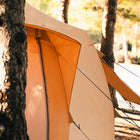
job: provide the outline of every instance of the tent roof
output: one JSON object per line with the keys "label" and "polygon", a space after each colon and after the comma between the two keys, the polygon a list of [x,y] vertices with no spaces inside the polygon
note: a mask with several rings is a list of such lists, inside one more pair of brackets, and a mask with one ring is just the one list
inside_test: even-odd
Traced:
{"label": "tent roof", "polygon": [[25,14],[25,20],[26,26],[34,27],[36,28],[50,30],[63,34],[75,40],[84,45],[88,45],[92,44],[92,43],[87,33],[83,30],[72,26],[61,22],[45,14],[34,8],[28,4],[26,2],[25,11],[26,11]]}

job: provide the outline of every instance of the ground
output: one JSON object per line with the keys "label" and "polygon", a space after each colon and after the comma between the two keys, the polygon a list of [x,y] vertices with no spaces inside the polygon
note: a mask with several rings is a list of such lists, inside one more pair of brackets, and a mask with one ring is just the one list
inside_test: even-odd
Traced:
{"label": "ground", "polygon": [[[125,115],[125,114],[120,111],[118,112],[124,117],[128,116],[133,119],[132,121],[129,119],[116,118],[115,121],[115,136],[116,140],[140,140],[140,115],[128,114]],[[140,86],[139,88],[140,78],[138,76],[140,76],[140,65],[126,64],[121,64],[117,65],[116,63],[115,68],[115,70],[119,77],[130,87],[138,94],[140,94]],[[132,109],[129,103],[124,101],[121,96],[117,93],[117,97],[119,102],[119,105],[120,107]],[[133,104],[133,109],[140,111],[140,106],[135,104]],[[124,68],[128,69],[129,70],[136,74],[138,74],[137,75],[137,76],[133,74],[127,71]],[[134,125],[130,124],[133,123],[134,123]],[[121,67],[125,67],[123,68]],[[122,66],[119,66],[120,65]],[[138,126],[135,126],[136,125]]]}

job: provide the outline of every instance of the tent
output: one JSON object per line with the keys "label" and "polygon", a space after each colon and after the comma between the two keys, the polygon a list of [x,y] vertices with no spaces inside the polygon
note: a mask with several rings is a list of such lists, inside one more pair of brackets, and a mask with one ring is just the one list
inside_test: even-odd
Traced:
{"label": "tent", "polygon": [[[60,22],[44,14],[27,4],[25,5],[25,18],[28,46],[28,60],[27,77],[26,100],[26,108],[25,112],[27,123],[27,130],[31,140],[89,140],[114,140],[114,115],[112,102],[108,100],[111,98],[108,87],[108,82],[118,88],[120,92],[123,91],[125,86],[115,74],[100,58],[89,37],[85,31]],[[128,88],[126,86],[124,94],[125,99],[129,98],[126,93],[129,91],[134,96],[130,98],[140,104],[140,98]],[[120,82],[114,82],[114,79]],[[107,75],[109,71],[110,75]]]}

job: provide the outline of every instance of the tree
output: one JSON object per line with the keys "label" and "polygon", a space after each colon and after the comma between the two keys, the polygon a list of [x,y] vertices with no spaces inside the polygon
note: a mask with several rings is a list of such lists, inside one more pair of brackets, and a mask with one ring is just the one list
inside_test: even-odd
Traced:
{"label": "tree", "polygon": [[[116,19],[117,2],[117,0],[105,0],[104,15],[102,27],[102,33],[101,48],[101,52],[103,52],[105,56],[104,59],[109,66],[113,69],[114,69],[113,61],[114,61],[113,45],[114,43],[114,34]],[[117,100],[115,94],[115,89],[109,85],[109,87],[112,99],[115,103],[117,106]]]}
{"label": "tree", "polygon": [[15,1],[7,0],[1,0],[0,3],[0,139],[3,140],[27,140],[29,139],[27,133],[26,123],[24,111],[25,109],[25,95],[26,79],[27,57],[27,40],[25,27],[24,20],[24,12],[25,0],[13,0]]}
{"label": "tree", "polygon": [[61,9],[61,14],[62,22],[67,23],[68,23],[68,12],[69,4],[70,0],[61,0],[61,7],[60,11]]}

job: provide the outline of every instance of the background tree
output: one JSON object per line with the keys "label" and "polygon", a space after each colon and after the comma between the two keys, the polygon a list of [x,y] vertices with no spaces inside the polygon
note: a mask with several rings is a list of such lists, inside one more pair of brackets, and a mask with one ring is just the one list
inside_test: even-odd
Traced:
{"label": "background tree", "polygon": [[[140,5],[140,1],[138,0],[118,0],[117,3],[117,21],[115,25],[115,32],[114,52],[114,56],[116,59],[116,61],[118,61],[120,57],[121,58],[127,54],[128,54],[128,58],[127,55],[125,58],[131,59],[131,57],[134,55],[131,53],[135,52],[136,54],[134,54],[136,57],[136,55],[139,57],[140,55],[138,50],[140,50],[140,46],[139,35],[140,30],[139,26],[140,20],[140,13],[139,9]],[[87,15],[90,15],[90,17],[94,17],[92,23],[90,20],[88,21],[92,26],[92,28],[88,29],[89,34],[95,43],[100,43],[101,41],[101,37],[99,33],[100,33],[101,28],[102,18],[104,9],[103,1],[101,0],[87,0],[85,4],[84,5],[85,12],[87,12]],[[128,51],[128,53],[126,52],[124,52],[124,50]],[[95,14],[90,14],[91,12],[90,11]],[[121,62],[123,60],[122,58]],[[96,16],[99,15],[98,17]],[[85,17],[84,18],[87,20]],[[129,42],[129,47],[128,45]]]}
{"label": "background tree", "polygon": [[68,12],[70,0],[61,0],[61,4],[59,5],[61,5],[60,10],[61,14],[62,22],[67,23],[68,23]]}
{"label": "background tree", "polygon": [[[117,2],[117,0],[105,0],[104,13],[104,15],[102,27],[102,33],[101,48],[101,52],[103,52],[105,56],[104,59],[109,66],[113,69],[114,69],[113,60],[114,62],[113,44],[114,46],[114,34],[116,19]],[[117,106],[117,100],[115,94],[115,89],[109,85],[109,87],[112,99],[116,104]]]}
{"label": "background tree", "polygon": [[0,140],[27,140],[29,139],[27,133],[26,123],[24,111],[25,109],[25,95],[26,79],[27,57],[27,46],[26,33],[24,21],[24,12],[25,0],[13,0],[15,1],[7,0],[1,0],[0,3]]}

